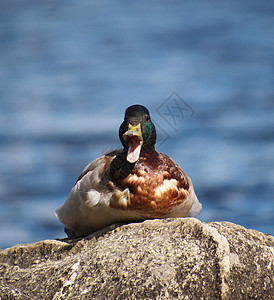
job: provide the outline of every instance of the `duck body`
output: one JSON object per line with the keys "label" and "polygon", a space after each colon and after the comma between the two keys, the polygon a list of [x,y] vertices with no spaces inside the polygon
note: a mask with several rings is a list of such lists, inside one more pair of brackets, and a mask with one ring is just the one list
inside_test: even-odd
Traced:
{"label": "duck body", "polygon": [[[66,225],[68,235],[79,237],[87,235],[102,228],[117,222],[128,222],[156,218],[179,217],[195,217],[200,213],[202,206],[196,197],[192,183],[189,177],[174,161],[164,154],[157,151],[154,147],[154,138],[143,135],[139,138],[138,134],[145,131],[141,121],[140,132],[136,126],[131,126],[132,119],[129,124],[123,122],[120,128],[120,138],[125,147],[120,150],[116,150],[100,157],[91,162],[83,171],[70,193],[66,202],[56,210],[57,218]],[[147,109],[141,106],[144,110],[147,119],[148,113]],[[135,123],[140,122],[140,116]],[[135,134],[129,131],[133,128]],[[148,138],[151,143],[145,143]],[[141,141],[146,138],[143,143]]]}

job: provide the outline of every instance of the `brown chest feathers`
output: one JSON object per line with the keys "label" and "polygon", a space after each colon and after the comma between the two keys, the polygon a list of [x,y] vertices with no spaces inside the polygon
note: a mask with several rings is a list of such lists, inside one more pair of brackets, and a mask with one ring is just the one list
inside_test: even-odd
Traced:
{"label": "brown chest feathers", "polygon": [[[155,149],[142,149],[139,159],[134,165],[127,162],[123,154],[115,158],[112,162],[110,168],[110,178],[109,187],[114,191],[114,198],[111,204],[112,207],[134,210],[139,210],[146,213],[150,217],[157,217],[167,213],[174,207],[183,202],[188,196],[190,192],[190,188],[187,176],[181,168],[165,155],[156,151]],[[126,197],[126,200],[120,201],[121,197]],[[126,193],[120,192],[127,189]]]}

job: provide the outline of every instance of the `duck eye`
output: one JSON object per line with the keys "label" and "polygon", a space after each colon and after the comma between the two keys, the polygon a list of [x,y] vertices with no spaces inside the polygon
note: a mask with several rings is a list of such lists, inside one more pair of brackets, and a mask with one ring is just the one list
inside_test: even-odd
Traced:
{"label": "duck eye", "polygon": [[144,119],[148,122],[150,120],[149,115],[146,115],[146,119]]}

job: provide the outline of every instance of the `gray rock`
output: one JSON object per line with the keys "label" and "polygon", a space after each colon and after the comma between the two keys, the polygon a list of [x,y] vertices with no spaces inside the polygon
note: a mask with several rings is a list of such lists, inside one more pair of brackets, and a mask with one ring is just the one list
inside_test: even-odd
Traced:
{"label": "gray rock", "polygon": [[274,261],[274,237],[227,222],[204,223],[192,218],[179,219],[150,220],[140,223],[133,223],[92,235],[84,239],[69,242],[53,241],[43,241],[28,245],[19,245],[0,251],[0,299],[165,299],[273,299],[274,291],[273,275]]}

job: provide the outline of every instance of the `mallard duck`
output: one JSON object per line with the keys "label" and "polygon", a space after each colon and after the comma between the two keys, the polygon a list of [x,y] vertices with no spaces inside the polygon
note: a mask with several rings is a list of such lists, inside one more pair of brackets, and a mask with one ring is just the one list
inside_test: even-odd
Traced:
{"label": "mallard duck", "polygon": [[126,109],[124,119],[119,129],[119,135],[123,148],[106,154],[94,160],[84,169],[71,191],[65,203],[60,207],[56,209],[56,216],[65,225],[67,234],[71,237],[77,237],[84,236],[117,222],[126,222],[157,218],[180,217],[196,217],[200,212],[202,207],[195,194],[191,180],[183,170],[171,159],[166,155],[157,151],[154,146],[156,141],[156,130],[147,108],[141,105],[132,105]]}

